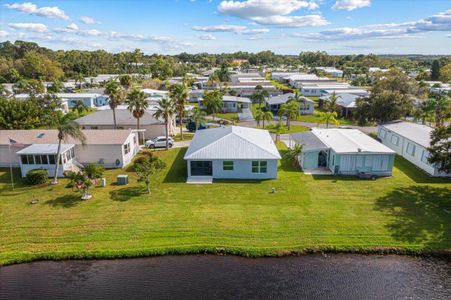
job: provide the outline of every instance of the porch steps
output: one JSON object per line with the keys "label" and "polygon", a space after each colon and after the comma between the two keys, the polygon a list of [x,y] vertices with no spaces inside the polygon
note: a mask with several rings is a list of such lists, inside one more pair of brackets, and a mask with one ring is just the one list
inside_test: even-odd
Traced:
{"label": "porch steps", "polygon": [[213,178],[210,176],[194,176],[189,178],[188,178],[186,183],[189,184],[212,184]]}

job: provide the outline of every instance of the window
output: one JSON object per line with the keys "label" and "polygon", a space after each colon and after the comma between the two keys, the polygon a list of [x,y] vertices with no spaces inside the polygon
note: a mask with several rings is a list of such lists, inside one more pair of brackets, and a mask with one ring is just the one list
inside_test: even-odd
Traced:
{"label": "window", "polygon": [[267,161],[252,161],[252,173],[267,173]]}
{"label": "window", "polygon": [[54,165],[56,160],[55,157],[55,155],[49,155],[49,164],[50,164]]}
{"label": "window", "polygon": [[223,161],[223,170],[226,171],[233,171],[234,169],[234,162],[232,161]]}
{"label": "window", "polygon": [[36,155],[34,156],[35,162],[35,164],[42,164],[41,160],[41,156],[40,155]]}
{"label": "window", "polygon": [[386,130],[381,128],[379,133],[379,137],[382,139],[385,139],[386,135]]}
{"label": "window", "polygon": [[28,164],[27,156],[26,155],[22,155],[21,158],[22,164]]}
{"label": "window", "polygon": [[29,164],[34,164],[34,159],[33,155],[27,155],[28,163]]}
{"label": "window", "polygon": [[414,156],[415,152],[415,145],[409,142],[407,145],[406,152],[412,156]]}
{"label": "window", "polygon": [[426,164],[429,164],[428,160],[429,156],[429,152],[427,150],[423,150],[422,154],[421,161]]}
{"label": "window", "polygon": [[128,154],[130,151],[130,143],[128,143],[124,145],[123,144],[124,154]]}
{"label": "window", "polygon": [[391,139],[391,143],[397,146],[399,145],[399,137],[394,134],[392,134]]}
{"label": "window", "polygon": [[41,158],[42,164],[48,164],[48,159],[47,155],[41,155]]}

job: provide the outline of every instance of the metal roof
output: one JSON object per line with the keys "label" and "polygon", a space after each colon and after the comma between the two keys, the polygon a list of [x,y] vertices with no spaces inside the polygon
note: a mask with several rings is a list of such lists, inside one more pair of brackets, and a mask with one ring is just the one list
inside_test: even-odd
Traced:
{"label": "metal roof", "polygon": [[397,122],[395,123],[385,124],[380,126],[389,130],[416,143],[424,147],[430,147],[430,135],[434,128],[424,125],[408,122]]}
{"label": "metal roof", "polygon": [[[279,95],[270,97],[270,98],[265,100],[269,105],[273,105],[286,103],[289,99],[290,97],[294,97],[296,95],[293,93],[287,93],[285,94]],[[314,101],[306,97],[301,96],[301,99],[305,101],[305,102],[314,103]]]}
{"label": "metal roof", "polygon": [[[58,146],[58,144],[33,144],[19,151],[17,151],[17,154],[40,154],[44,155],[49,154],[57,154]],[[61,144],[61,153],[63,153],[71,148],[72,148],[76,145],[73,144]]]}
{"label": "metal roof", "polygon": [[295,133],[290,135],[290,138],[296,142],[302,145],[302,151],[324,150],[328,149],[328,146],[321,141],[317,136],[310,131],[306,131],[308,132]]}
{"label": "metal roof", "polygon": [[395,152],[386,146],[380,143],[357,129],[337,129],[339,128],[325,129],[313,128],[312,133],[316,135],[322,142],[337,153],[341,154],[352,153],[369,153],[394,154]]}
{"label": "metal roof", "polygon": [[215,159],[280,159],[281,157],[268,131],[251,128],[234,126],[223,127],[201,130],[197,131],[184,157],[185,160],[189,160],[198,159],[202,160]]}
{"label": "metal roof", "polygon": [[226,96],[223,96],[223,101],[226,102],[230,102],[247,103],[251,103],[251,99],[244,97],[228,96],[224,95]]}
{"label": "metal roof", "polygon": [[[354,108],[356,104],[356,100],[362,96],[351,94],[343,93],[336,96],[338,97],[337,102],[338,105],[347,108]],[[327,95],[321,96],[320,99],[327,100],[328,100],[331,95],[329,94]]]}

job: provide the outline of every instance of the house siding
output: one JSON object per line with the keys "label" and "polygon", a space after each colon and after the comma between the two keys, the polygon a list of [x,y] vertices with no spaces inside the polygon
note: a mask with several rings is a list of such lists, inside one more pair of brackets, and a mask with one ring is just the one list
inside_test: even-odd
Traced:
{"label": "house siding", "polygon": [[[213,173],[212,177],[215,179],[254,179],[258,180],[265,179],[273,179],[277,178],[277,168],[278,160],[265,160],[259,159],[262,161],[267,161],[267,173],[252,173],[252,160],[226,160],[229,161],[233,161],[234,163],[233,170],[227,171],[223,170],[223,160],[205,160],[208,161],[212,161],[212,165]],[[188,177],[190,178],[191,176],[190,164],[191,160],[187,160]]]}
{"label": "house siding", "polygon": [[331,154],[331,159],[335,155],[335,164],[331,164],[330,167],[331,171],[335,172],[336,170],[335,166],[338,166],[338,174],[345,175],[355,175],[361,172],[372,174],[378,176],[391,176],[394,163],[394,158],[395,154],[374,154],[361,153],[357,154],[343,154],[345,155],[336,154]]}
{"label": "house siding", "polygon": [[[432,166],[423,159],[424,157],[429,155],[429,153],[425,147],[414,142],[387,129],[383,127],[379,126],[377,135],[381,142],[388,147],[393,150],[398,154],[430,175],[435,176],[450,176],[442,172],[438,172],[436,167]],[[398,143],[396,143],[396,136],[398,139]]]}
{"label": "house siding", "polygon": [[302,154],[301,153],[301,158],[300,165],[301,165],[303,169],[313,169],[318,168],[318,159],[319,151],[315,151],[311,152],[306,152]]}

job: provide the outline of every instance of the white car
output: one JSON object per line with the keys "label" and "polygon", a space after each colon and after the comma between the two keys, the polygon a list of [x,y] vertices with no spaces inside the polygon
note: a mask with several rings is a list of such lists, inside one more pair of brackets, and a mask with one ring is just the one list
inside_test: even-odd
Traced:
{"label": "white car", "polygon": [[[159,136],[152,140],[147,140],[145,144],[146,147],[149,148],[162,148],[166,147],[166,137],[164,136]],[[173,145],[174,144],[174,140],[170,137],[168,137],[168,144],[170,149]]]}

